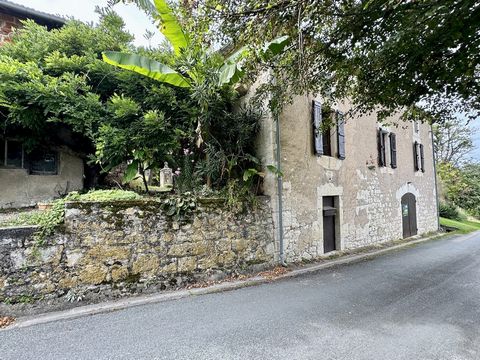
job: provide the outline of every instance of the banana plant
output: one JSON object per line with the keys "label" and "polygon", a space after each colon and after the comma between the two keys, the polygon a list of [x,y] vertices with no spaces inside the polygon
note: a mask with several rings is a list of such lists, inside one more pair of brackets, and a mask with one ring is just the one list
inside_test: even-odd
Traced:
{"label": "banana plant", "polygon": [[[192,88],[197,80],[194,72],[181,73],[162,63],[137,54],[131,54],[113,51],[104,51],[102,57],[105,62],[118,67],[136,72],[164,83],[183,88]],[[181,56],[183,50],[188,49],[192,45],[189,36],[185,33],[173,11],[173,10],[165,0],[154,0],[153,4],[148,0],[135,0],[134,2],[156,20],[160,31],[171,45],[175,56],[177,57]],[[253,50],[248,47],[243,47],[230,56],[225,59],[223,64],[217,69],[218,73],[218,85],[221,86],[228,84],[232,85],[240,81],[245,72],[242,66],[242,62]],[[259,57],[266,60],[282,52],[289,42],[288,36],[282,36],[268,43],[257,53]]]}

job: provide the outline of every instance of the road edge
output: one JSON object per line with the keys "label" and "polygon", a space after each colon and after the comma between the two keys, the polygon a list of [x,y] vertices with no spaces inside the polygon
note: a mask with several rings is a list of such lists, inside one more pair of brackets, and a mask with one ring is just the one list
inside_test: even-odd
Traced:
{"label": "road edge", "polygon": [[297,268],[278,276],[273,279],[260,276],[251,277],[246,279],[220,283],[203,288],[186,289],[169,292],[137,296],[124,299],[115,300],[96,304],[86,305],[71,309],[18,318],[16,322],[10,326],[0,329],[0,332],[63,320],[67,320],[116,311],[138,306],[164,302],[190,297],[229,291],[272,282],[284,279],[297,277],[332,267],[346,265],[374,258],[378,256],[404,248],[409,247],[432,240],[442,239],[449,236],[455,237],[460,236],[465,236],[469,237],[478,232],[473,232],[468,234],[448,233],[437,233],[433,235],[409,241],[383,248],[357,254],[343,256],[333,259],[322,259],[326,262],[312,264]]}

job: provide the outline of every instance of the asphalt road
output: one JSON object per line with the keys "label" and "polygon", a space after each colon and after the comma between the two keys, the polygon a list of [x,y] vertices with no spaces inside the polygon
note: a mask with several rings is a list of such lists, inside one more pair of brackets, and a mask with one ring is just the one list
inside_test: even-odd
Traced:
{"label": "asphalt road", "polygon": [[121,311],[0,332],[0,359],[223,359],[366,359],[370,360],[423,359],[439,360],[480,359],[480,234],[432,241],[355,264],[341,266],[309,275],[229,292],[207,295],[127,309]]}

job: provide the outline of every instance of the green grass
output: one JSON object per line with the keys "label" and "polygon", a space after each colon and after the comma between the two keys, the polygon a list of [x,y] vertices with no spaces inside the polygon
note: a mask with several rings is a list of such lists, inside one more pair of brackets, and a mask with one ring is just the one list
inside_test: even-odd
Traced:
{"label": "green grass", "polygon": [[450,219],[442,218],[441,216],[440,220],[440,224],[447,227],[456,228],[459,233],[469,233],[478,230],[480,230],[480,222],[465,220],[458,221]]}

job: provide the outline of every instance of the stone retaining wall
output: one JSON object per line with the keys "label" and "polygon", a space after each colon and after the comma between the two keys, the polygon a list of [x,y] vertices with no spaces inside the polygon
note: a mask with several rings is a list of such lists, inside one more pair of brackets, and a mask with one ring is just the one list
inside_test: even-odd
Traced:
{"label": "stone retaining wall", "polygon": [[44,303],[51,309],[65,306],[71,300],[97,301],[132,294],[176,288],[200,280],[214,279],[235,273],[258,270],[273,264],[275,250],[271,212],[267,198],[261,198],[256,209],[244,214],[234,215],[227,211],[221,203],[201,203],[193,216],[187,221],[178,224],[159,210],[159,202],[149,201],[94,203],[67,203],[64,227],[40,246],[32,238],[35,228],[0,229],[0,313],[15,309],[10,304]]}

